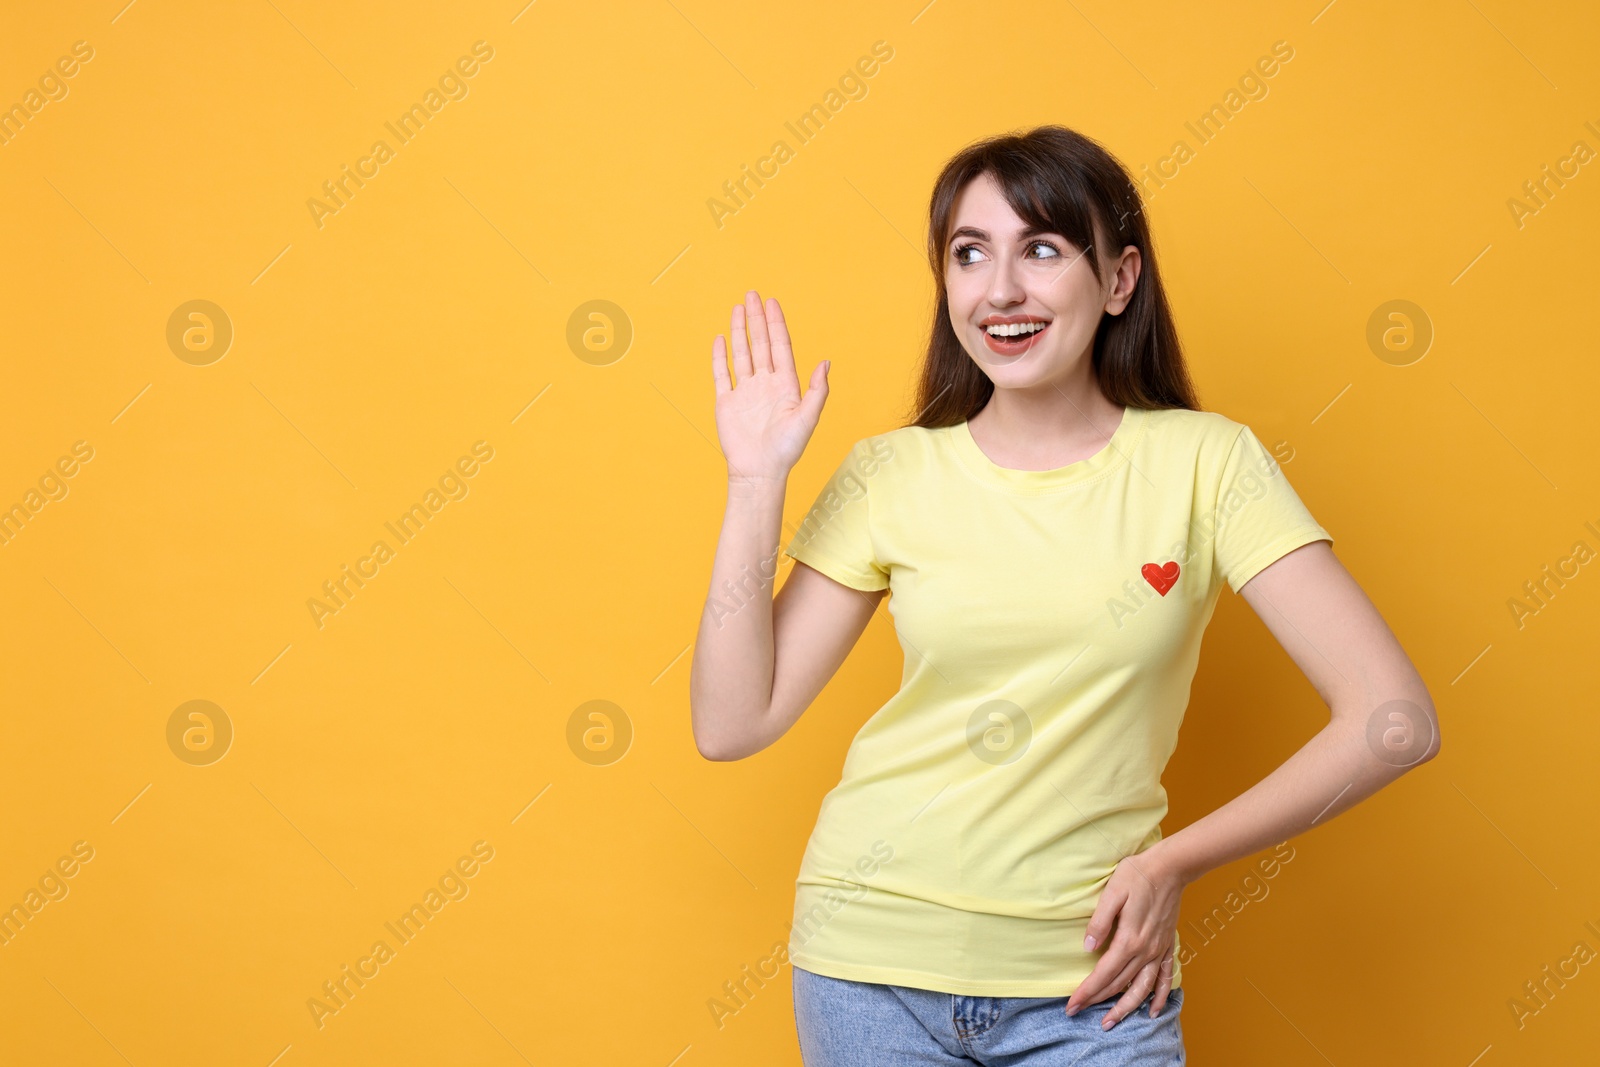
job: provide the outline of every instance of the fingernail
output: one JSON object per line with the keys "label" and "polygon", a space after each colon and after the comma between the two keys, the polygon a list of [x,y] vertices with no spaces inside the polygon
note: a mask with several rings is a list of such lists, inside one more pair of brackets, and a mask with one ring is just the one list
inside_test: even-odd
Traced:
{"label": "fingernail", "polygon": [[1097,942],[1092,934],[1088,934],[1085,936],[1084,945],[1086,951],[1092,951],[1095,947]]}
{"label": "fingernail", "polygon": [[1115,1018],[1108,1017],[1102,1025],[1103,1031],[1107,1031],[1113,1027],[1116,1023]]}

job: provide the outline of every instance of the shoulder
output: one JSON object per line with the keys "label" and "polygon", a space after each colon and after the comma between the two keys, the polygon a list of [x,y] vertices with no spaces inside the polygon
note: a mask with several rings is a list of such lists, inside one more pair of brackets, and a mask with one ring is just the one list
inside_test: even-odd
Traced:
{"label": "shoulder", "polygon": [[846,461],[860,474],[871,475],[881,470],[886,473],[892,471],[903,477],[915,471],[925,469],[933,463],[949,432],[948,428],[928,428],[913,425],[896,428],[857,440],[852,446]]}
{"label": "shoulder", "polygon": [[1230,445],[1246,426],[1218,412],[1180,408],[1147,409],[1147,433],[1156,439],[1173,442],[1214,443],[1220,441]]}
{"label": "shoulder", "polygon": [[1193,472],[1196,481],[1215,486],[1249,468],[1257,468],[1271,474],[1275,465],[1271,456],[1281,453],[1286,443],[1282,441],[1271,447],[1257,437],[1249,425],[1216,412],[1184,409],[1153,409],[1148,412],[1149,420],[1145,436],[1149,450],[1147,457],[1154,461],[1166,461]]}
{"label": "shoulder", "polygon": [[837,458],[824,493],[832,491],[847,499],[879,498],[880,502],[925,490],[928,478],[937,477],[944,462],[941,445],[949,430],[904,426],[857,439]]}
{"label": "shoulder", "polygon": [[1197,471],[1215,472],[1220,470],[1248,427],[1218,412],[1177,408],[1146,409],[1146,424],[1138,450],[1187,466],[1192,463]]}

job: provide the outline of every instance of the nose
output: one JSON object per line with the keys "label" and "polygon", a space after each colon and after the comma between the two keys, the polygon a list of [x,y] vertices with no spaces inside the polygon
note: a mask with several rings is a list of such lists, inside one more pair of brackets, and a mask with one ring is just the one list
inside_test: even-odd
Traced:
{"label": "nose", "polygon": [[994,305],[1004,307],[1020,302],[1026,295],[1020,280],[1019,267],[1008,257],[1000,257],[995,263],[991,280],[989,299]]}

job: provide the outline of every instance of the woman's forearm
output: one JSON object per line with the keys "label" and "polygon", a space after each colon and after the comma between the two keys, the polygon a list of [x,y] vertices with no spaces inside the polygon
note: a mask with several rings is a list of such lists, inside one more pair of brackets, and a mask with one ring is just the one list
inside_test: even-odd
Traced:
{"label": "woman's forearm", "polygon": [[711,572],[710,589],[701,618],[691,667],[690,696],[692,729],[698,749],[709,758],[726,758],[728,753],[742,751],[771,703],[774,660],[772,601],[786,482],[730,478],[724,518]]}
{"label": "woman's forearm", "polygon": [[1370,745],[1366,715],[1358,713],[1334,716],[1332,721],[1268,776],[1228,803],[1154,845],[1145,854],[1175,871],[1187,883],[1222,865],[1298,835],[1344,811],[1432,757],[1436,747],[1437,730],[1425,751],[1416,753],[1415,761],[1382,758]]}

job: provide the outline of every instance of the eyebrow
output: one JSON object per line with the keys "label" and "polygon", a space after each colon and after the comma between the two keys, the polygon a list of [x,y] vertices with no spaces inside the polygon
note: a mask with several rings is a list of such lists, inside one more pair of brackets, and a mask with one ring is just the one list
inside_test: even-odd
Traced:
{"label": "eyebrow", "polygon": [[[955,230],[950,237],[951,242],[963,237],[970,237],[985,241],[991,240],[991,236],[986,231],[970,226],[964,226]],[[1064,237],[1065,236],[1047,228],[1035,225],[1031,225],[1018,232],[1018,239],[1026,239],[1047,234]]]}

